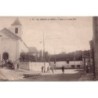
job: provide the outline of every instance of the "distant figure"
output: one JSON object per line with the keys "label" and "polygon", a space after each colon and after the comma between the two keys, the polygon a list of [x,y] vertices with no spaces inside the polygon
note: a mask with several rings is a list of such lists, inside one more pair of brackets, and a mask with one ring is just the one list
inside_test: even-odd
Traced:
{"label": "distant figure", "polygon": [[50,67],[48,65],[47,70],[47,72],[50,72]]}
{"label": "distant figure", "polygon": [[69,64],[69,60],[66,60],[66,63]]}
{"label": "distant figure", "polygon": [[65,70],[64,66],[62,66],[62,72],[64,75],[64,70]]}
{"label": "distant figure", "polygon": [[90,69],[90,67],[88,66],[86,66],[86,73],[89,73]]}
{"label": "distant figure", "polygon": [[44,71],[44,66],[42,66],[41,68],[42,74]]}
{"label": "distant figure", "polygon": [[17,69],[19,69],[19,64],[17,64]]}
{"label": "distant figure", "polygon": [[54,68],[52,66],[51,69],[52,73],[54,73]]}

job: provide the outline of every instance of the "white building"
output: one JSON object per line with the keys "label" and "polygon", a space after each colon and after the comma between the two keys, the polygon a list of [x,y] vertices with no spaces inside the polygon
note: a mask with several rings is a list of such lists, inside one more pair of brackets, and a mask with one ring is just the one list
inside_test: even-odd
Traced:
{"label": "white building", "polygon": [[5,60],[10,60],[14,62],[19,59],[21,51],[22,52],[28,52],[28,48],[24,42],[21,37],[22,33],[22,25],[19,20],[18,18],[12,23],[10,28],[4,28],[1,30],[0,31],[0,61]]}

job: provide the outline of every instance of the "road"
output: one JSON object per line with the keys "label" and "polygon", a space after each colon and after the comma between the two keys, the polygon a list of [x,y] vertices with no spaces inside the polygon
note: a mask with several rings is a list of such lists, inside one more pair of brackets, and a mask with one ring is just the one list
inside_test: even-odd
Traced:
{"label": "road", "polygon": [[78,81],[81,76],[83,72],[82,70],[70,69],[66,69],[64,73],[64,75],[61,70],[58,70],[53,73],[52,72],[39,74],[37,75],[38,74],[34,75],[28,75],[26,74],[24,79],[21,81]]}

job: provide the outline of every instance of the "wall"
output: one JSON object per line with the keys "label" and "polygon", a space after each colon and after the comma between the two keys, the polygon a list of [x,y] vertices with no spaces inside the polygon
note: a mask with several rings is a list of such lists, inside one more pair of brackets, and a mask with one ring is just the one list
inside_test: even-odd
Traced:
{"label": "wall", "polygon": [[[41,71],[41,67],[44,66],[44,63],[42,62],[30,62],[29,64],[30,68],[29,66],[30,70],[35,71]],[[45,63],[45,64],[46,69],[45,67],[46,70],[49,65],[49,63]]]}
{"label": "wall", "polygon": [[[19,66],[20,64],[20,67],[18,68],[28,70],[41,72],[41,67],[45,65],[44,64],[43,62],[20,62]],[[45,63],[45,64],[46,70],[49,65],[49,63]]]}
{"label": "wall", "polygon": [[[81,61],[77,61],[73,62],[75,61],[70,61],[68,65],[68,63],[65,62],[67,61],[58,61],[57,63],[56,61],[56,66],[57,68],[61,68],[63,66],[66,68],[72,68],[72,64],[73,66],[74,64],[76,69],[78,64],[79,66],[80,64],[80,68],[83,68],[83,62]],[[50,65],[53,65],[53,62],[51,62]]]}
{"label": "wall", "polygon": [[0,49],[1,59],[2,61],[2,56],[4,52],[7,52],[9,55],[9,59],[13,61],[17,59],[17,40],[12,39],[8,38],[0,38],[0,47],[1,45]]}
{"label": "wall", "polygon": [[19,68],[22,69],[26,70],[30,70],[29,63],[30,62],[20,62],[19,64]]}
{"label": "wall", "polygon": [[16,35],[20,37],[22,36],[22,27],[19,25],[20,26],[16,25],[18,26],[14,25],[16,26],[12,26],[9,28],[11,32],[13,32],[15,35],[15,28],[18,28],[18,33]]}
{"label": "wall", "polygon": [[[42,62],[21,62],[20,64],[20,68],[23,69],[28,70],[41,72],[41,67],[44,66],[44,63]],[[74,65],[74,62],[73,61],[68,64],[64,61],[58,61],[60,62],[56,62],[56,68],[61,68],[62,66],[62,65],[66,67],[67,68],[72,68],[71,64],[72,65]],[[75,62],[75,68],[77,68],[77,65],[80,65],[80,68],[84,68],[83,67],[82,61],[79,61]],[[45,64],[45,70],[47,70],[47,68],[49,65],[49,63],[46,62]],[[50,62],[50,68],[51,67],[55,64],[52,62]]]}

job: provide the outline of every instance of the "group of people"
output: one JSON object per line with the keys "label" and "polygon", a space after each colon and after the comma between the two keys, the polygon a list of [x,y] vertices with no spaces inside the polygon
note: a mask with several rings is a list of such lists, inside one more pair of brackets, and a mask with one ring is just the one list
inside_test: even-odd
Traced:
{"label": "group of people", "polygon": [[[52,71],[50,72],[54,73],[54,69],[55,70],[57,69],[55,68],[52,66],[53,67],[48,66],[47,68],[44,66],[42,66],[41,69],[42,74],[43,73]],[[63,65],[61,68],[62,73],[64,74],[65,70],[65,67]]]}
{"label": "group of people", "polygon": [[42,66],[41,69],[42,73],[49,72],[50,72],[51,69],[52,73],[54,73],[54,68],[49,66],[48,67]]}

